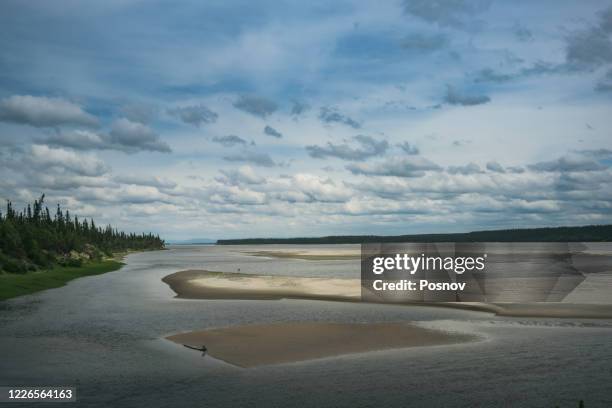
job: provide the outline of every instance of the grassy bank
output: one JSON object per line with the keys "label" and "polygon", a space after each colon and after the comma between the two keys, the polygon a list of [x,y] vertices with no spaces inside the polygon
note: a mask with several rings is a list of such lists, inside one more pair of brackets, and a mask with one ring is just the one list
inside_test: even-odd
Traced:
{"label": "grassy bank", "polygon": [[124,264],[116,260],[102,260],[89,262],[79,267],[61,266],[56,266],[51,269],[31,272],[23,274],[10,274],[8,273],[0,274],[0,300],[4,300],[19,296],[36,292],[47,289],[63,286],[69,281],[81,277],[101,274],[119,269]]}

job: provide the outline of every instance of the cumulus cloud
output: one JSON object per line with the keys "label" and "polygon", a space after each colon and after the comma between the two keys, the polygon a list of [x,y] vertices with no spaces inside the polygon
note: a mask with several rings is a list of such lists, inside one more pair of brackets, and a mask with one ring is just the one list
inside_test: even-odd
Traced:
{"label": "cumulus cloud", "polygon": [[401,48],[409,51],[422,52],[430,52],[445,48],[448,44],[448,38],[444,35],[440,34],[430,35],[426,35],[417,33],[406,36],[400,43]]}
{"label": "cumulus cloud", "polygon": [[209,200],[214,203],[221,204],[255,205],[261,205],[267,203],[267,198],[265,193],[260,192],[247,189],[235,185],[225,186],[226,185],[215,188],[213,193],[209,196]]}
{"label": "cumulus cloud", "polygon": [[361,135],[353,136],[353,139],[359,146],[353,147],[347,143],[335,144],[328,142],[326,146],[311,145],[305,147],[311,157],[316,158],[336,157],[345,160],[363,160],[373,156],[381,155],[388,149],[389,145],[386,140],[378,140],[369,136]]}
{"label": "cumulus cloud", "polygon": [[164,179],[154,176],[150,176],[128,175],[127,174],[114,177],[113,180],[118,183],[125,184],[134,185],[147,186],[166,189],[174,189],[177,185],[176,183],[170,180]]}
{"label": "cumulus cloud", "polygon": [[451,85],[447,85],[447,91],[444,100],[447,103],[454,105],[471,106],[475,105],[484,104],[490,102],[490,97],[484,95],[470,94],[466,94],[461,92]]}
{"label": "cumulus cloud", "polygon": [[238,98],[233,104],[235,108],[259,117],[264,118],[276,111],[278,109],[278,105],[273,101],[262,97],[251,95],[243,95]]}
{"label": "cumulus cloud", "polygon": [[270,126],[266,125],[264,129],[264,133],[267,135],[278,138],[282,138],[284,136],[280,132]]}
{"label": "cumulus cloud", "polygon": [[41,171],[48,172],[50,168],[89,177],[100,176],[108,172],[109,168],[100,160],[94,156],[80,154],[67,150],[58,148],[54,148],[44,145],[32,145],[26,159],[31,166]]}
{"label": "cumulus cloud", "polygon": [[502,165],[497,162],[493,161],[487,162],[486,169],[492,172],[497,173],[505,173],[505,170]]}
{"label": "cumulus cloud", "polygon": [[216,136],[212,138],[212,142],[218,143],[224,146],[225,147],[231,147],[236,145],[240,145],[245,146],[249,143],[246,140],[238,136],[234,135],[228,135],[226,136]]}
{"label": "cumulus cloud", "polygon": [[107,140],[107,136],[90,130],[74,129],[76,130],[63,131],[59,131],[40,142],[53,146],[68,147],[77,150],[107,149],[112,147]]}
{"label": "cumulus cloud", "polygon": [[223,184],[232,185],[251,184],[249,185],[263,184],[266,182],[264,178],[256,174],[253,168],[249,166],[242,166],[238,169],[222,170],[219,171],[223,175],[215,180]]}
{"label": "cumulus cloud", "polygon": [[150,151],[169,152],[171,151],[168,145],[160,140],[158,135],[145,125],[138,122],[132,122],[126,119],[121,119],[114,123],[110,134],[80,129],[58,131],[46,138],[38,141],[51,146],[62,147],[66,147],[78,150],[115,150],[122,151],[126,153],[135,153],[141,151]]}
{"label": "cumulus cloud", "polygon": [[406,141],[397,145],[403,152],[409,155],[418,155],[420,152],[418,148],[414,145]]}
{"label": "cumulus cloud", "polygon": [[184,123],[199,127],[203,124],[215,123],[218,118],[218,114],[204,105],[200,104],[199,105],[187,106],[172,108],[167,110],[167,113],[179,119]]}
{"label": "cumulus cloud", "polygon": [[607,167],[590,158],[579,155],[566,155],[555,160],[536,163],[528,166],[531,170],[541,172],[582,172],[597,171],[605,169]]}
{"label": "cumulus cloud", "polygon": [[245,151],[243,152],[223,157],[224,160],[232,162],[241,162],[250,163],[254,165],[265,167],[273,167],[277,165],[271,157],[266,153],[262,153],[250,151]]}
{"label": "cumulus cloud", "polygon": [[31,125],[37,127],[50,127],[66,125],[98,126],[98,120],[93,116],[85,111],[78,105],[72,102],[59,98],[41,97],[26,95],[14,95],[0,100],[0,121]]}
{"label": "cumulus cloud", "polygon": [[458,28],[466,27],[468,21],[472,21],[474,15],[486,10],[491,2],[487,0],[404,0],[403,7],[405,13],[421,19],[429,23]]}
{"label": "cumulus cloud", "polygon": [[468,175],[482,173],[482,172],[481,168],[476,164],[475,163],[471,163],[461,166],[450,166],[447,168],[447,172],[451,174],[455,174]]}
{"label": "cumulus cloud", "polygon": [[128,119],[122,118],[114,122],[110,132],[105,139],[112,144],[113,148],[130,153],[146,150],[167,153],[171,152],[170,147],[164,142],[160,140],[159,135],[147,126],[141,123],[129,121]]}
{"label": "cumulus cloud", "polygon": [[360,123],[349,117],[338,112],[336,108],[328,107],[321,107],[319,115],[319,119],[324,123],[339,123],[347,125],[355,129],[362,127]]}
{"label": "cumulus cloud", "polygon": [[276,197],[284,201],[295,202],[325,202],[330,203],[347,201],[351,195],[351,191],[347,188],[343,186],[337,185],[334,181],[329,178],[323,178],[315,175],[307,174],[297,174],[291,177],[291,186],[289,190],[276,194]]}
{"label": "cumulus cloud", "polygon": [[427,171],[441,171],[442,168],[429,160],[419,156],[412,156],[410,157],[395,157],[385,161],[371,164],[369,163],[358,163],[347,165],[346,168],[352,173],[358,175],[393,176],[400,177],[421,177],[425,175]]}

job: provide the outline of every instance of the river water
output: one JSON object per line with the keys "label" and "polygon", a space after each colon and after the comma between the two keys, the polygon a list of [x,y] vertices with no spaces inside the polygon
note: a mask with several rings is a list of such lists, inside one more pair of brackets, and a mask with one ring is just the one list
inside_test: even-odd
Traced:
{"label": "river water", "polygon": [[[160,278],[177,271],[193,268],[232,272],[308,276],[359,277],[359,260],[319,261],[255,257],[243,253],[249,247],[174,246],[170,250],[131,254],[120,271],[74,280],[66,286],[0,303],[0,385],[21,386],[65,385],[77,387],[77,406],[104,407],[330,406],[337,407],[555,407],[577,407],[579,398],[585,400],[586,407],[612,407],[612,320],[520,318],[497,317],[487,313],[428,307],[293,300],[178,300]],[[214,327],[290,321],[360,322],[413,321],[430,327],[477,333],[482,340],[473,343],[375,352],[242,370],[162,339],[168,334]]]}

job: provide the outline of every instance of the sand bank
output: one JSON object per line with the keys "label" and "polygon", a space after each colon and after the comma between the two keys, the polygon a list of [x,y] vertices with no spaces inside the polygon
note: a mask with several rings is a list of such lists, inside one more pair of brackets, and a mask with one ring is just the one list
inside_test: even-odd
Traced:
{"label": "sand bank", "polygon": [[290,277],[286,276],[268,276],[233,273],[226,273],[196,270],[188,270],[166,276],[162,280],[170,286],[180,298],[203,299],[275,299],[288,298],[330,300],[359,301],[361,294],[360,280],[354,279]]}
{"label": "sand bank", "polygon": [[[280,299],[284,298],[299,299],[346,301],[361,301],[361,289],[359,279],[319,278],[253,275],[247,274],[214,272],[202,270],[190,270],[174,273],[161,279],[176,293],[178,298],[199,299]],[[419,302],[414,304],[426,306],[448,307],[487,312],[505,316],[528,317],[544,317],[555,318],[560,317],[583,318],[612,318],[612,304],[588,304],[559,302],[535,303],[489,303],[467,302],[437,302],[433,303]]]}
{"label": "sand bank", "polygon": [[350,249],[340,250],[336,249],[332,250],[318,249],[320,250],[297,251],[284,251],[280,250],[276,251],[241,251],[242,253],[253,256],[276,258],[283,258],[307,260],[358,260],[362,258],[359,250]]}
{"label": "sand bank", "polygon": [[176,343],[196,347],[206,346],[208,355],[243,368],[301,361],[340,355],[411,347],[453,344],[475,340],[477,337],[467,334],[451,333],[429,329],[403,323],[365,324],[350,324],[307,322],[242,326],[198,331],[173,335],[166,338]]}

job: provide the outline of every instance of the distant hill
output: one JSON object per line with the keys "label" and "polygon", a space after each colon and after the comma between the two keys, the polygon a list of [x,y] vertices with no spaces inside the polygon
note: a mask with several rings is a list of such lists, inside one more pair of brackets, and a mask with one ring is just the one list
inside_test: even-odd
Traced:
{"label": "distant hill", "polygon": [[612,241],[612,225],[592,225],[576,227],[556,227],[525,229],[512,229],[468,232],[464,233],[430,234],[424,234],[389,236],[366,235],[286,238],[263,238],[229,239],[218,240],[217,245],[277,244],[351,244],[393,242],[518,242],[608,242]]}

